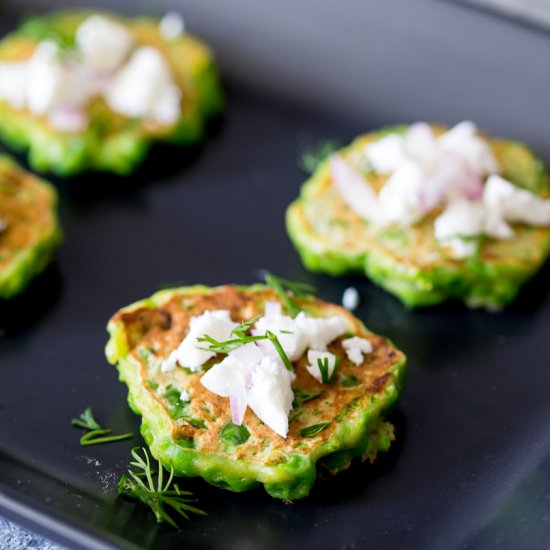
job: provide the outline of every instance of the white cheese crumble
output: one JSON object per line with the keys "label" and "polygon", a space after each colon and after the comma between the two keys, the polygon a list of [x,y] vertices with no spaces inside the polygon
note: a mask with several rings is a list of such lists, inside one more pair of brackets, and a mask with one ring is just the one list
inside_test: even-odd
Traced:
{"label": "white cheese crumble", "polygon": [[424,215],[421,202],[420,192],[425,176],[420,166],[412,162],[407,161],[394,171],[380,191],[378,198],[379,213],[378,218],[379,222],[386,224],[399,224],[407,226],[415,225]]}
{"label": "white cheese crumble", "polygon": [[372,352],[373,350],[372,344],[367,339],[360,337],[351,337],[342,341],[342,346],[344,349],[349,360],[357,366],[363,363],[364,355]]}
{"label": "white cheese crumble", "polygon": [[389,175],[400,167],[407,159],[404,141],[401,136],[394,134],[390,134],[384,138],[374,142],[365,147],[365,154],[368,161],[377,173],[385,175]]}
{"label": "white cheese crumble", "polygon": [[306,368],[309,373],[321,383],[327,383],[323,382],[323,378],[321,370],[319,366],[319,361],[327,363],[327,380],[331,380],[337,365],[337,358],[333,353],[313,350],[309,350],[307,354],[308,362]]}
{"label": "white cheese crumble", "polygon": [[[287,369],[272,343],[266,339],[245,344],[232,351],[219,363],[210,368],[201,378],[201,383],[210,391],[222,397],[229,397],[233,422],[241,425],[248,405],[263,422],[284,438],[288,432],[288,418],[293,399],[292,382],[296,375]],[[252,328],[251,333],[256,336],[264,336],[268,330],[275,334],[291,362],[298,360],[309,347],[308,358],[311,364],[307,368],[311,375],[321,381],[322,377],[316,358],[328,359],[329,377],[333,374],[337,361],[335,355],[325,351],[328,344],[345,332],[347,323],[339,317],[317,318],[307,316],[304,312],[300,312],[295,319],[282,315],[281,305],[275,302],[265,302],[265,316],[259,318]],[[207,335],[219,341],[229,339],[231,335],[221,336],[206,330],[203,324],[199,325],[199,321],[208,313],[224,314],[224,321],[231,323],[224,328],[230,332],[236,324],[231,321],[227,310],[207,312],[198,318],[193,318],[190,333],[165,362],[165,368],[175,368],[176,362],[189,368],[190,360],[182,361],[180,349],[185,349],[191,360],[195,353],[210,353],[199,350],[191,353],[190,348],[198,345],[196,340],[197,334]],[[204,360],[206,356],[200,355],[200,361]]]}
{"label": "white cheese crumble", "polygon": [[530,191],[520,188],[503,178],[497,175],[493,175],[488,178],[485,186],[483,200],[484,204],[489,211],[497,212],[504,221],[512,223],[520,222],[535,226],[546,226],[550,224],[550,199],[542,199]]}
{"label": "white cheese crumble", "polygon": [[65,95],[70,93],[68,83],[69,77],[68,72],[59,60],[59,47],[52,41],[43,41],[37,47],[28,64],[28,73],[26,87],[26,105],[30,112],[39,115],[44,115],[50,110],[60,105],[69,98]]}
{"label": "white cheese crumble", "polygon": [[342,298],[342,303],[343,307],[344,307],[350,311],[354,311],[358,306],[360,301],[360,297],[359,293],[355,287],[349,287],[345,289]]}
{"label": "white cheese crumble", "polygon": [[475,201],[469,201],[465,199],[458,199],[450,203],[441,215],[434,222],[436,238],[443,244],[449,244],[454,257],[461,258],[470,256],[475,250],[477,244],[470,239],[485,234],[493,238],[504,239],[514,237],[514,232],[509,223],[521,222],[536,226],[545,226],[550,225],[550,200],[545,200],[524,189],[519,188],[498,175],[491,175],[486,182],[481,200]]}
{"label": "white cheese crumble", "polygon": [[110,72],[116,69],[125,60],[134,44],[134,39],[126,26],[101,15],[92,15],[83,22],[77,29],[75,38],[85,65],[97,70]]}
{"label": "white cheese crumble", "polygon": [[[273,332],[279,340],[283,349],[291,361],[297,361],[308,348],[320,351],[324,351],[327,345],[345,332],[346,328],[345,320],[336,316],[325,318],[308,317],[304,312],[300,312],[294,319],[290,317],[281,315],[260,317],[252,329],[252,335],[262,335],[269,331]],[[262,342],[262,346],[274,359],[277,354],[270,342]]]}
{"label": "white cheese crumble", "polygon": [[26,105],[26,95],[28,76],[28,62],[2,62],[0,65],[0,99],[4,100],[13,108],[19,110],[24,109]]}
{"label": "white cheese crumble", "polygon": [[230,339],[231,331],[239,324],[232,321],[228,310],[217,310],[213,311],[206,311],[201,316],[191,318],[189,328],[189,332],[181,343],[169,356],[161,366],[161,371],[166,372],[174,369],[177,364],[190,370],[196,372],[200,372],[205,362],[215,356],[215,352],[206,350],[207,343],[198,342],[198,338],[201,338],[207,335],[219,341],[224,341]]}
{"label": "white cheese crumble", "polygon": [[183,402],[189,402],[190,400],[190,393],[184,390],[180,392],[180,400]]}
{"label": "white cheese crumble", "polygon": [[179,13],[171,11],[173,12],[167,12],[161,19],[159,23],[160,31],[164,38],[168,40],[175,40],[183,35],[185,31],[185,25],[183,17]]}
{"label": "white cheese crumble", "polygon": [[459,259],[470,256],[475,250],[476,242],[471,239],[481,235],[484,229],[485,211],[481,202],[469,201],[465,199],[460,199],[450,203],[442,214],[435,219],[434,226],[436,239],[442,243],[446,242],[451,248],[454,257]]}
{"label": "white cheese crumble", "polygon": [[[93,15],[86,19],[76,30],[74,55],[67,57],[52,40],[44,40],[39,43],[28,61],[0,62],[0,99],[16,110],[26,109],[33,114],[46,117],[49,125],[56,130],[67,133],[82,132],[88,126],[88,118],[83,107],[93,97],[104,97],[112,110],[127,117],[144,118],[163,125],[173,125],[179,120],[181,109],[181,92],[175,81],[167,61],[157,49],[147,46],[135,48],[134,38],[126,26],[112,19],[99,15]],[[177,32],[176,20],[172,17],[164,25],[169,27],[172,33]],[[183,21],[179,25],[183,33]]]}
{"label": "white cheese crumble", "polygon": [[252,384],[248,391],[248,405],[260,419],[282,437],[286,437],[288,433],[288,416],[291,410],[294,396],[291,385],[295,375],[284,367],[279,361],[275,361],[265,356],[255,370]]}
{"label": "white cheese crumble", "polygon": [[439,137],[435,136],[430,126],[424,123],[415,123],[403,134],[390,134],[364,146],[364,156],[375,171],[389,177],[377,195],[363,175],[342,157],[333,156],[330,161],[333,182],[347,205],[360,216],[372,223],[383,226],[394,225],[409,227],[419,222],[436,207],[443,207],[445,211],[435,220],[435,235],[441,246],[448,246],[452,256],[462,259],[473,254],[477,248],[475,238],[484,235],[500,239],[513,237],[514,233],[510,223],[524,223],[537,226],[550,226],[550,202],[512,184],[498,175],[499,167],[488,142],[480,136],[474,122],[466,121],[458,124]]}
{"label": "white cheese crumble", "polygon": [[128,61],[120,70],[114,78],[107,91],[106,96],[107,103],[112,110],[128,117],[145,118],[152,119],[161,124],[174,124],[179,119],[181,94],[178,87],[174,84],[168,64],[165,59],[159,51],[149,46],[144,46],[136,49]]}

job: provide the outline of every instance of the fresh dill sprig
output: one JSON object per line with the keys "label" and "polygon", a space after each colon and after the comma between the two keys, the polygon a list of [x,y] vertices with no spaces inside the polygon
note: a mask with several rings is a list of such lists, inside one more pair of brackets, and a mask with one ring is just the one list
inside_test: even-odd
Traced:
{"label": "fresh dill sprig", "polygon": [[94,430],[101,429],[101,426],[97,422],[93,416],[93,412],[91,407],[87,407],[81,415],[76,419],[72,419],[72,425],[83,428],[89,430]]}
{"label": "fresh dill sprig", "polygon": [[342,145],[336,140],[325,140],[320,142],[314,147],[303,152],[300,157],[298,163],[300,168],[306,173],[311,174],[318,168],[319,164],[329,156],[338,150]]}
{"label": "fresh dill sprig", "polygon": [[342,381],[342,385],[347,388],[349,387],[353,387],[358,385],[358,380],[355,376],[344,373],[343,376]]}
{"label": "fresh dill sprig", "polygon": [[333,381],[338,367],[339,359],[337,356],[333,371],[329,375],[329,361],[328,357],[318,358],[317,363],[319,370],[321,374],[321,380],[323,384],[328,384]]}
{"label": "fresh dill sprig", "polygon": [[276,293],[283,303],[283,304],[292,317],[294,317],[303,310],[292,297],[307,298],[316,291],[315,287],[304,283],[289,281],[276,276],[272,274],[265,274],[265,283]]}
{"label": "fresh dill sprig", "polygon": [[313,437],[317,435],[331,424],[331,422],[325,422],[316,424],[305,427],[300,430],[300,435],[303,437]]}
{"label": "fresh dill sprig", "polygon": [[95,420],[91,407],[87,407],[84,411],[78,418],[72,419],[71,425],[85,429],[89,431],[80,438],[80,446],[86,446],[107,443],[129,439],[133,436],[133,433],[129,433],[111,436],[112,430],[102,428],[100,424]]}
{"label": "fresh dill sprig", "polygon": [[164,468],[158,460],[158,471],[154,471],[151,466],[151,461],[146,449],[142,448],[143,458],[138,452],[140,448],[136,447],[130,451],[134,460],[129,464],[138,472],[129,469],[128,474],[121,477],[118,486],[119,493],[136,499],[149,506],[155,515],[158,523],[166,522],[178,529],[178,524],[168,513],[165,508],[169,507],[177,514],[185,519],[189,519],[188,511],[198,515],[208,515],[203,511],[188,503],[195,501],[185,497],[193,496],[190,492],[180,490],[176,483],[172,484],[174,473],[173,467],[171,467],[169,477],[164,484]]}
{"label": "fresh dill sprig", "polygon": [[[246,332],[240,332],[240,336],[230,340],[220,342],[207,335],[197,338],[198,343],[207,343],[209,346],[200,349],[217,353],[227,354],[248,343],[260,341],[264,340],[268,340],[272,343],[284,364],[287,369],[292,371],[293,367],[291,362],[275,334],[270,331],[266,331],[265,335],[259,335],[255,336],[247,335]],[[236,333],[234,328],[233,334]]]}
{"label": "fresh dill sprig", "polygon": [[324,394],[326,392],[323,390],[310,390],[299,388],[294,388],[294,395],[293,408],[298,408],[303,404],[316,398]]}
{"label": "fresh dill sprig", "polygon": [[238,338],[245,338],[247,334],[251,328],[257,321],[262,315],[258,314],[247,321],[242,321],[239,325],[232,330],[231,334],[235,335]]}

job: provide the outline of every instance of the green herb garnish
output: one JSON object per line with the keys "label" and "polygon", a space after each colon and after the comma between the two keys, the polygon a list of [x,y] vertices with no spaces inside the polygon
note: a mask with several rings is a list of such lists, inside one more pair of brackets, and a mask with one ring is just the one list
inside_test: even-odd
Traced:
{"label": "green herb garnish", "polygon": [[189,402],[181,399],[181,391],[171,385],[168,385],[163,396],[169,405],[170,416],[176,420],[182,419],[191,425],[198,428],[204,429],[206,428],[206,424],[203,419],[194,417],[188,410]]}
{"label": "green herb garnish", "polygon": [[163,476],[164,468],[158,460],[158,473],[152,470],[149,456],[146,450],[142,448],[143,458],[138,454],[139,446],[130,451],[134,460],[129,464],[139,471],[137,472],[129,470],[127,475],[122,476],[118,485],[118,493],[137,499],[150,507],[159,523],[166,522],[178,529],[178,524],[166,511],[164,507],[168,507],[185,519],[189,519],[188,512],[200,515],[208,515],[203,511],[189,504],[195,501],[186,497],[193,495],[189,492],[180,490],[177,484],[172,484],[174,473],[172,466],[168,480],[164,483]]}
{"label": "green herb garnish", "polygon": [[324,394],[324,390],[309,390],[298,388],[294,389],[294,397],[293,408],[297,408],[303,404],[320,396]]}
{"label": "green herb garnish", "polygon": [[246,426],[242,425],[237,425],[232,422],[228,422],[220,432],[220,437],[223,441],[225,443],[224,447],[231,449],[246,442],[250,438],[250,433]]}
{"label": "green herb garnish", "polygon": [[264,276],[266,284],[278,295],[286,309],[292,317],[295,317],[302,309],[293,298],[293,296],[303,298],[307,298],[316,291],[315,287],[304,283],[290,281],[277,277],[271,273]]}
{"label": "green herb garnish", "polygon": [[236,327],[230,333],[238,338],[245,338],[252,327],[262,315],[258,314],[247,321],[243,321]]}
{"label": "green herb garnish", "polygon": [[332,382],[335,376],[337,369],[338,369],[339,359],[337,356],[335,359],[335,363],[334,368],[331,374],[329,376],[329,360],[328,356],[323,358],[318,358],[317,363],[319,369],[321,374],[321,382],[324,384],[328,384]]}
{"label": "green herb garnish", "polygon": [[348,387],[353,387],[358,385],[358,379],[354,376],[344,373],[342,381],[342,385],[347,388]]}
{"label": "green herb garnish", "polygon": [[133,433],[129,433],[111,436],[112,430],[102,428],[95,419],[91,407],[87,407],[79,417],[72,420],[72,425],[88,430],[90,431],[80,438],[80,442],[81,446],[86,446],[107,443],[129,439],[133,436]]}
{"label": "green herb garnish", "polygon": [[342,420],[351,413],[352,409],[356,408],[358,406],[359,402],[359,398],[355,398],[344,407],[344,408],[335,418],[336,421],[340,421]]}
{"label": "green herb garnish", "polygon": [[[207,348],[199,348],[216,353],[227,354],[248,343],[265,340],[270,340],[287,369],[291,371],[293,370],[293,366],[286,353],[282,347],[276,335],[270,331],[266,331],[265,335],[252,336],[243,333],[235,338],[230,340],[220,342],[207,335],[198,338],[197,341],[201,343],[203,342],[208,344]],[[235,328],[233,332],[234,335]]]}
{"label": "green herb garnish", "polygon": [[316,170],[322,161],[335,152],[342,146],[337,140],[326,140],[318,143],[314,148],[304,151],[299,158],[299,167],[306,173],[311,174]]}
{"label": "green herb garnish", "polygon": [[329,426],[332,422],[324,422],[305,427],[300,430],[300,435],[303,437],[313,437],[317,435]]}

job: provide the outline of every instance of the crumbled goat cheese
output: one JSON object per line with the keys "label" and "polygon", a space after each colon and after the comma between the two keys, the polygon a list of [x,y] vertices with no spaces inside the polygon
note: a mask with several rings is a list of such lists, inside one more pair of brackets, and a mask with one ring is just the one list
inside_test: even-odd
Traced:
{"label": "crumbled goat cheese", "polygon": [[248,404],[257,416],[277,433],[283,437],[287,437],[288,429],[288,416],[291,410],[294,396],[291,385],[295,375],[284,367],[279,361],[275,361],[268,357],[264,357],[261,363],[256,367],[252,384],[248,391]]}
{"label": "crumbled goat cheese", "polygon": [[417,223],[436,207],[443,206],[445,211],[435,220],[435,235],[440,244],[449,247],[453,256],[461,259],[473,254],[477,248],[475,237],[483,235],[500,239],[513,237],[514,233],[510,223],[519,222],[537,226],[550,226],[550,200],[544,200],[529,191],[519,188],[498,175],[499,167],[488,142],[480,136],[474,123],[466,121],[458,124],[439,137],[434,135],[429,125],[422,123],[413,124],[404,134],[391,134],[365,146],[364,156],[376,172],[389,176],[377,196],[367,179],[346,160],[336,155],[331,158],[330,165],[334,184],[349,207],[362,217],[374,224],[409,227]]}
{"label": "crumbled goat cheese", "polygon": [[346,339],[342,341],[342,346],[344,349],[349,360],[356,365],[360,365],[363,361],[364,357],[364,354],[370,354],[373,350],[372,344],[366,339],[359,337],[352,337]]}
{"label": "crumbled goat cheese", "polygon": [[454,257],[458,258],[463,258],[471,255],[475,251],[476,243],[471,240],[482,233],[484,228],[485,212],[482,203],[478,201],[469,201],[465,199],[461,199],[450,203],[441,215],[437,217],[434,223],[435,233],[436,239],[442,244],[448,244],[451,248]]}
{"label": "crumbled goat cheese", "polygon": [[162,124],[172,124],[178,121],[180,113],[180,90],[173,82],[169,66],[165,59],[159,51],[149,46],[143,46],[135,50],[128,61],[115,76],[107,91],[106,97],[109,107],[114,111],[129,117],[150,118]]}
{"label": "crumbled goat cheese", "polygon": [[550,200],[541,198],[533,193],[525,189],[521,189],[505,179],[497,175],[492,175],[487,180],[484,191],[483,200],[484,204],[488,210],[498,212],[504,221],[512,223],[520,222],[535,226],[548,226],[550,223]]}
{"label": "crumbled goat cheese", "polygon": [[405,142],[401,136],[394,134],[390,134],[384,138],[369,144],[365,147],[365,154],[368,161],[377,173],[385,175],[389,175],[400,167],[407,159],[405,148]]}
{"label": "crumbled goat cheese", "polygon": [[[283,438],[288,434],[288,415],[292,407],[293,395],[291,384],[296,375],[288,370],[271,342],[263,340],[252,343],[248,343],[230,352],[224,360],[210,368],[200,379],[204,387],[222,397],[229,397],[233,422],[237,424],[241,424],[248,405],[258,417]],[[265,315],[257,320],[251,331],[256,336],[265,335],[267,331],[274,332],[290,361],[297,361],[309,347],[308,357],[312,368],[310,372],[314,377],[321,376],[315,357],[329,358],[329,377],[336,366],[336,356],[325,351],[327,345],[346,331],[346,323],[340,317],[318,318],[308,317],[304,312],[300,312],[295,319],[282,315],[280,304],[268,301],[265,305]],[[175,352],[172,352],[167,361],[169,368],[175,368]],[[200,331],[203,335],[207,334],[217,340],[222,339],[209,332],[203,332],[202,325]],[[179,347],[181,348],[195,327],[191,327],[190,334]],[[188,365],[179,360],[181,365]]]}
{"label": "crumbled goat cheese", "polygon": [[174,40],[182,36],[185,31],[185,25],[183,17],[179,13],[171,11],[173,12],[168,12],[160,19],[159,25],[160,31],[164,38],[168,40]]}
{"label": "crumbled goat cheese", "polygon": [[[138,47],[132,53],[135,43],[131,33],[124,25],[104,16],[94,15],[85,20],[75,32],[76,54],[72,60],[65,57],[56,42],[44,40],[38,44],[30,58],[26,61],[0,62],[0,98],[16,110],[28,109],[32,114],[46,117],[50,126],[58,131],[69,133],[80,132],[86,129],[88,121],[84,106],[92,97],[103,96],[112,110],[125,116],[143,118],[165,125],[173,125],[179,120],[181,109],[181,92],[175,82],[167,61],[159,51],[149,46]],[[170,28],[175,33],[175,21],[172,16]]]}
{"label": "crumbled goat cheese", "polygon": [[478,128],[472,121],[463,121],[455,126],[438,138],[438,142],[444,150],[457,154],[480,175],[487,175],[499,172],[499,166],[495,158],[487,141],[478,135]]}
{"label": "crumbled goat cheese", "polygon": [[397,170],[393,172],[386,183],[382,188],[378,196],[378,204],[383,214],[383,224],[401,224],[407,226],[415,225],[424,215],[421,202],[420,192],[425,176],[420,166],[412,162],[404,162]]}
{"label": "crumbled goat cheese", "polygon": [[[335,316],[328,318],[317,318],[307,316],[304,312],[300,312],[293,320],[291,317],[280,315],[260,318],[253,327],[252,335],[262,335],[269,331],[273,332],[279,340],[285,352],[291,361],[295,361],[301,357],[308,347],[318,351],[324,351],[327,345],[346,331],[346,323],[341,317]],[[263,341],[262,345],[274,359],[277,353],[271,344]]]}
{"label": "crumbled goat cheese", "polygon": [[0,65],[0,99],[5,101],[13,108],[19,110],[24,109],[26,105],[26,97],[28,77],[28,62],[2,62]]}
{"label": "crumbled goat cheese", "polygon": [[238,425],[241,425],[248,405],[247,382],[250,378],[252,370],[249,365],[238,360],[231,352],[223,361],[215,365],[204,374],[201,379],[201,383],[205,388],[221,397],[229,397],[233,422]]}
{"label": "crumbled goat cheese", "polygon": [[180,400],[183,402],[189,402],[190,400],[190,396],[189,392],[185,391],[181,391],[180,396]]}
{"label": "crumbled goat cheese", "polygon": [[434,222],[436,239],[443,244],[449,244],[456,258],[469,257],[475,250],[476,244],[467,239],[484,234],[494,238],[504,239],[513,237],[514,232],[509,223],[521,222],[537,226],[545,226],[550,225],[550,200],[545,200],[526,190],[517,187],[500,176],[492,175],[487,179],[481,200],[471,201],[460,199],[451,202],[440,216]]}
{"label": "crumbled goat cheese", "polygon": [[68,72],[59,59],[59,48],[54,42],[44,41],[39,44],[29,62],[26,91],[26,104],[30,112],[37,115],[44,115],[50,110],[62,104],[67,98],[69,83],[69,76]]}
{"label": "crumbled goat cheese", "polygon": [[345,288],[342,298],[342,305],[350,311],[354,311],[358,307],[360,300],[359,293],[356,288],[352,287]]}
{"label": "crumbled goat cheese", "polygon": [[76,32],[76,43],[83,57],[84,64],[96,70],[109,72],[115,70],[125,60],[134,44],[134,39],[126,26],[101,15],[93,15],[86,19],[78,28]]}
{"label": "crumbled goat cheese", "polygon": [[232,321],[228,310],[217,310],[213,311],[207,311],[197,317],[192,317],[190,321],[189,332],[181,343],[169,356],[160,368],[164,372],[175,369],[177,363],[181,366],[196,372],[201,370],[204,363],[216,355],[216,353],[202,348],[207,347],[207,344],[198,342],[198,338],[201,338],[207,335],[219,341],[224,341],[230,339],[231,331],[239,324]]}
{"label": "crumbled goat cheese", "polygon": [[308,364],[306,368],[309,373],[321,383],[323,383],[323,380],[321,370],[319,366],[319,360],[322,362],[327,361],[328,370],[327,371],[327,377],[329,381],[332,377],[337,364],[337,357],[333,353],[310,350],[307,352]]}

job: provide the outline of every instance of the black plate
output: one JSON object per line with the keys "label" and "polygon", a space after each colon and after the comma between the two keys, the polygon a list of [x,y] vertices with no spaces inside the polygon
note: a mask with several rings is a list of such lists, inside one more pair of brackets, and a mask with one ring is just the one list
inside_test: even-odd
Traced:
{"label": "black plate", "polygon": [[[300,151],[324,137],[351,139],[355,133],[383,124],[424,118],[451,123],[469,116],[493,132],[525,139],[549,159],[548,116],[550,42],[543,36],[441,1],[395,0],[378,4],[376,10],[351,0],[335,3],[299,0],[291,7],[245,0],[212,2],[186,5],[190,26],[215,44],[229,81],[227,117],[206,146],[175,160],[173,152],[159,150],[140,176],[123,185],[102,174],[62,184],[61,214],[67,238],[55,264],[17,302],[2,307],[0,323],[9,334],[0,341],[0,512],[75,548],[125,547],[166,548],[435,548],[545,548],[550,538],[550,383],[547,345],[550,322],[549,266],[525,289],[517,303],[501,314],[468,311],[456,304],[418,312],[407,311],[393,298],[361,278],[334,279],[305,272],[284,232],[283,215],[304,177],[295,164]],[[105,322],[116,309],[169,283],[252,283],[261,268],[317,285],[321,297],[337,301],[348,284],[356,286],[364,298],[358,314],[371,329],[386,335],[410,355],[409,381],[395,417],[399,441],[374,467],[358,464],[335,479],[319,483],[310,498],[290,506],[269,498],[260,490],[237,495],[210,487],[200,480],[184,481],[210,516],[192,519],[179,532],[157,523],[146,509],[117,497],[115,487],[137,440],[82,449],[70,420],[90,404],[101,421],[118,430],[138,430],[139,421],[125,405],[126,390],[104,358]],[[4,30],[14,25],[16,9],[5,8],[0,21]],[[26,2],[27,11],[47,4]]]}

